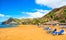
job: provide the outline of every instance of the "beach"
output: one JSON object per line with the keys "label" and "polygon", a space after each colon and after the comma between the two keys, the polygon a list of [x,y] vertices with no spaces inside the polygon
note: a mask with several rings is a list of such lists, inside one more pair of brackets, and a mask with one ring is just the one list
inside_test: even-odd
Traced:
{"label": "beach", "polygon": [[[39,28],[38,26],[34,25],[18,25],[20,26],[9,28],[0,28],[0,40],[66,40],[66,34],[60,35],[58,35],[48,34],[46,30],[42,29],[44,28],[42,27]],[[59,31],[59,27],[56,27],[58,29]],[[54,27],[50,27],[53,28],[54,28]],[[66,29],[64,29],[65,30],[66,32]]]}

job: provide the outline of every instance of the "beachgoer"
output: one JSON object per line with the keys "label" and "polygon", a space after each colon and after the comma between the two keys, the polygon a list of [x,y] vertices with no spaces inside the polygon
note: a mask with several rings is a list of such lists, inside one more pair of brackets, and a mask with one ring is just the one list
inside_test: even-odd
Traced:
{"label": "beachgoer", "polygon": [[52,33],[55,33],[53,32],[57,31],[56,27]]}
{"label": "beachgoer", "polygon": [[36,24],[39,26],[37,27],[40,27],[40,23]]}

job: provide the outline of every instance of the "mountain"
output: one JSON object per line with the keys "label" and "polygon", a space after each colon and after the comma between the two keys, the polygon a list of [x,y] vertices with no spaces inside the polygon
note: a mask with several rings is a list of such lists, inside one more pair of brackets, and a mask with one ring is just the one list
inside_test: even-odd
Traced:
{"label": "mountain", "polygon": [[54,20],[52,21],[57,21],[61,23],[66,23],[66,6],[62,6],[64,7],[56,8],[54,9],[47,14],[41,18],[41,19],[49,21]]}
{"label": "mountain", "polygon": [[8,24],[12,22],[17,23],[21,22],[20,21],[19,19],[15,18],[9,18],[9,19],[1,23],[4,24]]}
{"label": "mountain", "polygon": [[31,24],[33,20],[34,19],[28,18],[21,19],[13,18],[9,18],[9,19],[1,23],[4,24],[8,24],[13,23],[24,24]]}

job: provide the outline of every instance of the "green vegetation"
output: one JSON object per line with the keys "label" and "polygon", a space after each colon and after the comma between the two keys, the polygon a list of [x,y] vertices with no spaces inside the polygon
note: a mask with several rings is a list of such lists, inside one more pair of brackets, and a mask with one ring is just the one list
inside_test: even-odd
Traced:
{"label": "green vegetation", "polygon": [[31,22],[34,24],[42,23],[44,21],[42,19],[38,18],[36,19],[35,19]]}
{"label": "green vegetation", "polygon": [[65,20],[59,20],[60,23],[65,23]]}
{"label": "green vegetation", "polygon": [[56,15],[53,20],[58,20],[59,19]]}

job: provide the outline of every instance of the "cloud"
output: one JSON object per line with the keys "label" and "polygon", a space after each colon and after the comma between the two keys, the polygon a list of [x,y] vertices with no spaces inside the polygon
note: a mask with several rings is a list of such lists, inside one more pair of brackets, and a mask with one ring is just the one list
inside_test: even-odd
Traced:
{"label": "cloud", "polygon": [[6,15],[0,14],[0,17],[4,17]]}
{"label": "cloud", "polygon": [[36,0],[34,1],[38,4],[47,6],[53,8],[58,8],[63,6],[66,5],[66,0]]}
{"label": "cloud", "polygon": [[10,17],[12,16],[1,14],[0,12],[0,17]]}
{"label": "cloud", "polygon": [[[39,9],[35,12],[21,12],[26,14],[24,15],[29,15],[27,18],[39,18],[47,14],[50,10],[43,10]],[[27,17],[24,17],[22,18],[26,18]]]}

